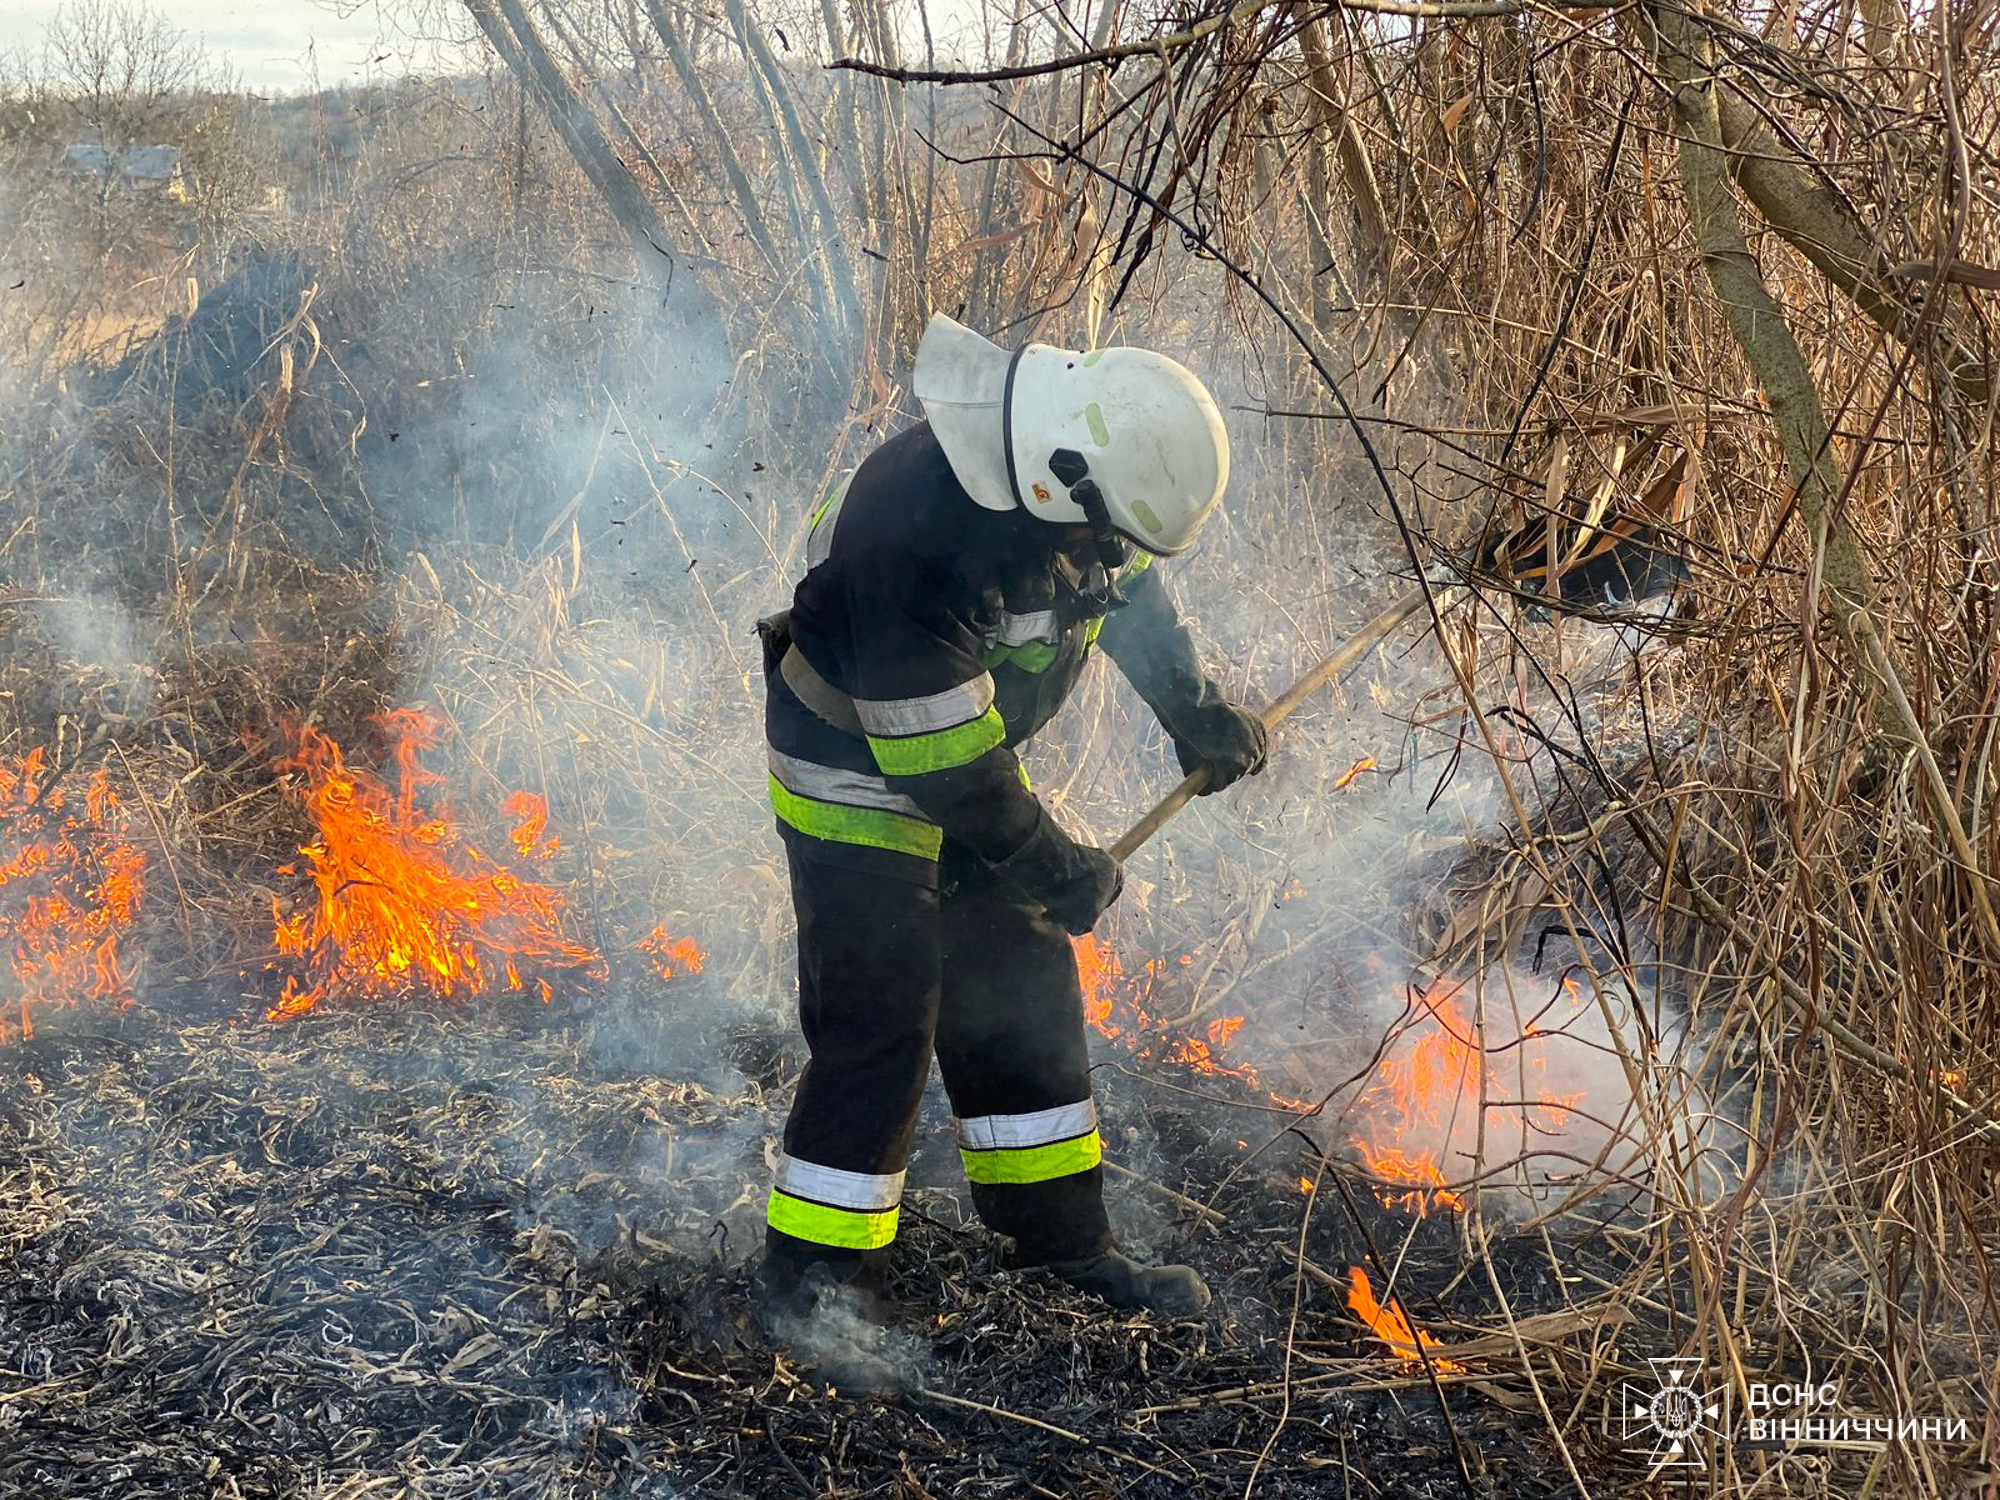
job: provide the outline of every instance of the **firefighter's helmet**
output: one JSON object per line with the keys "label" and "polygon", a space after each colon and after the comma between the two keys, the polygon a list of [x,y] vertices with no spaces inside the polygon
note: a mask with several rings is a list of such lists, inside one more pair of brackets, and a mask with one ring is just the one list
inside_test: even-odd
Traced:
{"label": "firefighter's helmet", "polygon": [[1180,363],[1150,350],[1119,347],[1080,352],[1033,343],[1011,354],[941,313],[932,317],[918,351],[912,386],[957,478],[975,502],[992,510],[1016,509],[1052,523],[1103,523],[1148,552],[1169,556],[1188,547],[1219,502],[1229,475],[1229,444],[1220,411],[1204,384]]}

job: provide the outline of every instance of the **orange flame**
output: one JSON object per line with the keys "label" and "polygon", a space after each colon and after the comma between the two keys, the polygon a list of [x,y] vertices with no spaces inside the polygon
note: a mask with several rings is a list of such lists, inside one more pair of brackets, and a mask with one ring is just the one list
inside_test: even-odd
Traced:
{"label": "orange flame", "polygon": [[[1383,1203],[1419,1216],[1443,1209],[1463,1211],[1464,1196],[1451,1186],[1442,1157],[1455,1139],[1468,1140],[1476,1134],[1475,1121],[1493,1075],[1475,1023],[1458,1002],[1461,986],[1437,981],[1415,1000],[1422,1016],[1403,1032],[1377,1065],[1375,1074],[1356,1102],[1363,1130],[1350,1141],[1369,1169],[1383,1181],[1376,1194]],[[1540,1131],[1559,1133],[1583,1094],[1558,1095],[1543,1088],[1532,1106],[1486,1103],[1488,1111],[1512,1109],[1525,1121],[1530,1109]],[[1534,1053],[1531,1065],[1545,1068],[1546,1058]],[[1523,1038],[1546,1035],[1529,1025]],[[1571,1001],[1581,1005],[1581,996],[1570,986]]]}
{"label": "orange flame", "polygon": [[131,987],[118,953],[119,936],[133,921],[143,897],[146,858],[112,828],[120,804],[101,768],[84,788],[80,806],[66,795],[61,773],[46,772],[44,748],[37,746],[16,762],[0,761],[0,947],[7,951],[18,989],[18,1025],[0,1015],[0,1043],[33,1037],[33,1008],[111,999],[121,1008],[132,1003]]}
{"label": "orange flame", "polygon": [[541,796],[525,790],[517,790],[503,802],[502,811],[517,822],[509,836],[519,856],[548,859],[560,851],[560,839],[543,837],[548,818],[547,804]]}
{"label": "orange flame", "polygon": [[[443,806],[429,806],[418,794],[442,779],[422,765],[420,756],[441,742],[441,723],[418,711],[399,710],[379,716],[398,773],[395,791],[367,770],[348,766],[339,744],[313,726],[290,721],[283,727],[289,745],[277,768],[291,774],[319,835],[300,849],[318,895],[288,915],[274,896],[275,947],[304,970],[288,976],[281,997],[265,1013],[273,1021],[304,1013],[336,991],[386,997],[419,985],[441,999],[484,994],[498,982],[514,992],[526,988],[523,969],[571,969],[600,964],[598,954],[562,933],[562,892],[525,879],[463,838]],[[517,854],[528,856],[540,840],[547,812],[540,798],[520,793],[505,804],[517,823],[511,839]],[[547,977],[536,979],[544,1003],[552,996]]]}
{"label": "orange flame", "polygon": [[[1105,1038],[1122,1043],[1140,1059],[1167,1062],[1210,1077],[1235,1079],[1254,1088],[1263,1089],[1257,1070],[1252,1064],[1227,1062],[1224,1055],[1247,1020],[1243,1015],[1231,1015],[1209,1022],[1200,1035],[1173,1035],[1165,1022],[1146,1009],[1155,987],[1169,973],[1163,959],[1148,960],[1130,981],[1118,955],[1091,933],[1073,939],[1087,1022]],[[1270,1099],[1289,1108],[1306,1109],[1312,1107],[1304,1101],[1265,1091]],[[1183,954],[1177,961],[1179,966],[1192,966],[1194,954]]]}
{"label": "orange flame", "polygon": [[1100,943],[1093,933],[1073,938],[1086,1019],[1090,1025],[1108,1038],[1115,1039],[1121,1034],[1111,1020],[1114,1003],[1114,986],[1123,976],[1123,967],[1115,952]]}
{"label": "orange flame", "polygon": [[1378,762],[1373,755],[1363,757],[1355,763],[1336,780],[1333,790],[1343,790],[1362,774],[1378,769]]}
{"label": "orange flame", "polygon": [[[1346,1303],[1373,1333],[1404,1361],[1414,1364],[1422,1361],[1422,1351],[1439,1350],[1446,1347],[1426,1332],[1415,1330],[1398,1298],[1385,1308],[1376,1300],[1370,1279],[1363,1268],[1355,1266],[1350,1269],[1351,1282]],[[1466,1367],[1448,1359],[1434,1356],[1430,1364],[1437,1373],[1462,1373]]]}
{"label": "orange flame", "polygon": [[649,954],[654,968],[662,978],[670,980],[681,974],[700,974],[705,964],[707,956],[691,938],[670,938],[663,926],[657,926],[636,945],[641,951]]}

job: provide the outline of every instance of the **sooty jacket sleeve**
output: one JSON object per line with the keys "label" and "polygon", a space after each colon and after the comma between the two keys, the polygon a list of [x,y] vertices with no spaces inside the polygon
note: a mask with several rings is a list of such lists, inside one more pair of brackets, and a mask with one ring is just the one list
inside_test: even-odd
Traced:
{"label": "sooty jacket sleeve", "polygon": [[990,862],[999,862],[1020,849],[1043,823],[1040,803],[1027,788],[994,699],[994,683],[984,664],[980,639],[970,622],[951,602],[959,592],[943,568],[895,548],[869,548],[848,567],[847,606],[853,656],[848,684],[877,765],[895,790],[907,796],[950,837]]}

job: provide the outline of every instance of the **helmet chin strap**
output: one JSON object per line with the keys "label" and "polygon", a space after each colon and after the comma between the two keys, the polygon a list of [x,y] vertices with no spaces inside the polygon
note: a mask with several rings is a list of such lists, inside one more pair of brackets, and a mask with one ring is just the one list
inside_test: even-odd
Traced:
{"label": "helmet chin strap", "polygon": [[[1048,464],[1051,474],[1068,488],[1071,499],[1081,508],[1090,527],[1105,576],[1102,597],[1092,600],[1106,610],[1122,607],[1127,601],[1118,590],[1116,580],[1127,559],[1122,535],[1116,530],[1099,487],[1088,476],[1088,461],[1074,449],[1059,449],[1050,455]],[[1015,349],[1006,371],[1002,396],[1002,434],[1009,488],[1017,509],[1031,514],[1021,494],[1016,462],[1013,423],[1013,395],[1017,373],[1028,346]]]}
{"label": "helmet chin strap", "polygon": [[1104,604],[1107,609],[1120,607],[1127,602],[1117,589],[1116,578],[1127,559],[1124,540],[1113,524],[1106,503],[1098,486],[1088,475],[1087,460],[1073,449],[1058,449],[1050,456],[1048,463],[1051,473],[1068,488],[1070,497],[1082,510],[1091,528],[1098,555],[1105,572]]}

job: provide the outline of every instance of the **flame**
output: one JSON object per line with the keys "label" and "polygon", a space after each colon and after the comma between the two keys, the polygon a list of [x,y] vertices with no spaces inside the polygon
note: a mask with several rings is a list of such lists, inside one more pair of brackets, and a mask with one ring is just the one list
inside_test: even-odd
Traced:
{"label": "flame", "polygon": [[[273,897],[276,948],[304,970],[288,976],[281,997],[265,1013],[272,1021],[299,1015],[337,991],[384,997],[418,984],[440,999],[483,994],[499,984],[512,991],[525,989],[524,969],[565,969],[599,965],[598,954],[562,933],[562,893],[527,880],[464,838],[444,808],[419,795],[442,779],[421,764],[421,754],[441,743],[442,725],[421,711],[399,710],[379,716],[397,772],[395,791],[365,769],[349,766],[340,746],[316,727],[292,721],[283,725],[288,747],[277,768],[296,777],[295,787],[319,833],[299,851],[318,895],[290,913]],[[504,810],[518,821],[511,838],[516,854],[546,856],[554,842],[539,845],[547,815],[542,799],[523,793],[507,799]],[[552,996],[547,977],[535,979],[544,1003]]]}
{"label": "flame", "polygon": [[1343,790],[1362,774],[1378,769],[1377,759],[1371,754],[1358,760],[1335,781],[1334,790]]}
{"label": "flame", "polygon": [[[1117,955],[1090,933],[1074,939],[1087,1022],[1108,1039],[1124,1041],[1146,1058],[1168,1061],[1211,1076],[1235,1077],[1255,1085],[1255,1070],[1246,1065],[1230,1066],[1219,1057],[1246,1020],[1240,1015],[1225,1017],[1209,1023],[1202,1035],[1167,1036],[1162,1022],[1147,1011],[1145,1003],[1167,969],[1160,959],[1147,960],[1132,983],[1126,983],[1126,970]],[[1177,961],[1183,966],[1192,965],[1194,955],[1186,954]]]}
{"label": "flame", "polygon": [[1123,978],[1123,966],[1115,953],[1100,943],[1094,934],[1086,934],[1073,939],[1086,1018],[1090,1025],[1108,1038],[1117,1039],[1121,1033],[1111,1021],[1114,1004],[1113,991],[1115,982]]}
{"label": "flame", "polygon": [[33,1009],[110,999],[121,1008],[131,1003],[131,984],[117,953],[120,934],[132,924],[143,897],[146,857],[113,828],[120,805],[102,768],[85,784],[80,804],[69,795],[61,772],[47,772],[45,749],[37,746],[17,761],[0,760],[0,948],[6,949],[18,990],[18,1024],[0,1015],[0,1042],[33,1037]]}
{"label": "flame", "polygon": [[1315,1190],[1315,1184],[1311,1178],[1301,1176],[1298,1180],[1298,1188],[1301,1195],[1311,1196]]}
{"label": "flame", "polygon": [[509,837],[520,857],[550,858],[560,850],[560,839],[543,839],[548,817],[547,804],[541,796],[525,790],[517,790],[503,802],[502,811],[517,822]]}
{"label": "flame", "polygon": [[[1363,1267],[1350,1267],[1351,1282],[1346,1302],[1369,1329],[1404,1361],[1413,1364],[1422,1362],[1422,1351],[1442,1350],[1445,1346],[1428,1333],[1414,1329],[1399,1299],[1393,1299],[1389,1308],[1382,1307],[1374,1295],[1370,1279]],[[1431,1366],[1438,1373],[1462,1373],[1466,1366],[1440,1357],[1432,1357]]]}
{"label": "flame", "polygon": [[[1267,1098],[1290,1109],[1308,1110],[1312,1104],[1264,1089],[1254,1065],[1227,1061],[1225,1055],[1247,1018],[1240,1014],[1211,1020],[1199,1035],[1173,1035],[1165,1022],[1146,1009],[1155,988],[1170,971],[1162,959],[1147,960],[1130,980],[1119,956],[1091,933],[1073,939],[1087,1022],[1107,1039],[1121,1042],[1141,1060],[1167,1062],[1210,1077],[1234,1079],[1265,1093]],[[1192,966],[1195,954],[1182,954],[1176,961],[1178,967]]]}
{"label": "flame", "polygon": [[654,968],[662,978],[670,980],[681,974],[700,974],[705,964],[707,956],[691,938],[670,938],[663,926],[657,926],[636,945],[641,951],[649,954]]}
{"label": "flame", "polygon": [[[1415,999],[1422,1018],[1412,1023],[1385,1053],[1356,1102],[1362,1128],[1350,1141],[1365,1164],[1381,1181],[1376,1193],[1382,1203],[1419,1216],[1440,1210],[1463,1211],[1465,1197],[1450,1185],[1443,1158],[1453,1141],[1473,1139],[1481,1099],[1511,1091],[1497,1078],[1479,1041],[1475,1022],[1458,1003],[1462,986],[1437,981]],[[1486,1103],[1489,1113],[1511,1110],[1542,1133],[1561,1133],[1583,1093],[1557,1094],[1543,1088],[1532,1106]],[[1537,1051],[1528,1054],[1531,1068],[1545,1069],[1547,1059]],[[1548,1035],[1530,1025],[1523,1030],[1523,1040]],[[1571,1001],[1580,1006],[1583,996],[1566,980]]]}

